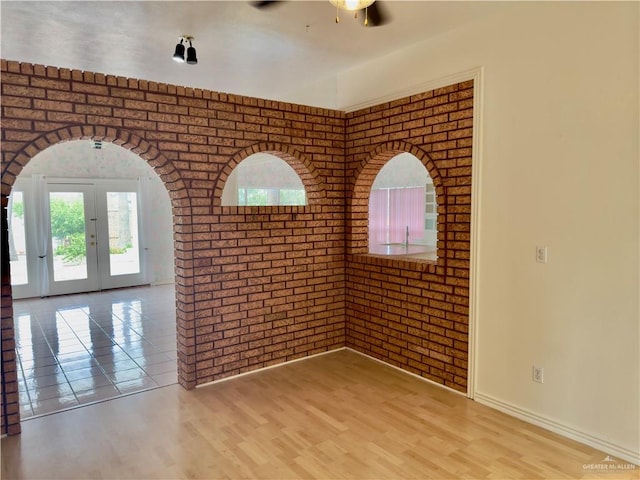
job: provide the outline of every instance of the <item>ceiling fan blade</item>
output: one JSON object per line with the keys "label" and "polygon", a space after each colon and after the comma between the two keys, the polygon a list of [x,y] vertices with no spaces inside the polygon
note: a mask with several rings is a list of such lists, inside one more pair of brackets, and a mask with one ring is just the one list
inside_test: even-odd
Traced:
{"label": "ceiling fan blade", "polygon": [[368,7],[366,13],[362,11],[362,15],[359,15],[364,23],[365,17],[367,20],[367,26],[373,27],[385,25],[391,21],[391,18],[387,11],[385,7],[381,5],[381,1],[376,1]]}
{"label": "ceiling fan blade", "polygon": [[253,7],[260,9],[269,8],[281,3],[284,3],[280,0],[263,0],[261,1],[254,1],[250,2]]}

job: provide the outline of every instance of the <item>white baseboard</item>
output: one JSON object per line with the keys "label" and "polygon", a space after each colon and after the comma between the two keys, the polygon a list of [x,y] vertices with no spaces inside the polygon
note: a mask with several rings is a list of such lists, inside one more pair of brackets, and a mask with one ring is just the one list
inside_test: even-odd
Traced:
{"label": "white baseboard", "polygon": [[201,388],[217,384],[245,376],[251,375],[268,370],[278,368],[298,362],[324,355],[331,354],[345,349],[345,346],[340,348],[334,349],[303,357],[264,367],[230,376],[217,380],[212,381],[197,385],[195,388]]}
{"label": "white baseboard", "polygon": [[217,384],[237,378],[262,372],[266,370],[283,367],[283,366],[321,356],[344,350],[347,350],[351,352],[362,356],[403,373],[406,374],[433,385],[447,390],[456,394],[466,396],[464,393],[455,390],[451,388],[415,374],[358,351],[348,347],[343,347],[334,349],[307,356],[250,371],[197,385],[195,388],[201,388]]}
{"label": "white baseboard", "polygon": [[[640,466],[640,454],[629,449],[598,438],[537,414],[526,409],[504,402],[493,397],[476,391],[474,400],[481,404],[485,405],[522,420],[597,449],[621,459],[632,463]],[[202,388],[242,377],[285,366],[294,363],[337,352],[343,350],[347,350],[367,358],[428,383],[456,394],[466,396],[465,394],[451,388],[410,372],[348,347],[344,347],[319,353],[242,373],[221,379],[197,385],[195,388]]]}
{"label": "white baseboard", "polygon": [[538,414],[495,398],[477,391],[476,390],[474,398],[477,402],[527,422],[597,449],[621,459],[632,463],[636,465],[640,465],[640,453],[601,439],[558,422],[544,417]]}
{"label": "white baseboard", "polygon": [[348,347],[345,347],[344,349],[365,357],[372,360],[403,373],[435,386],[442,388],[459,395],[466,396],[466,394],[462,392],[457,391],[445,385],[438,383],[409,371],[403,369],[361,352]]}

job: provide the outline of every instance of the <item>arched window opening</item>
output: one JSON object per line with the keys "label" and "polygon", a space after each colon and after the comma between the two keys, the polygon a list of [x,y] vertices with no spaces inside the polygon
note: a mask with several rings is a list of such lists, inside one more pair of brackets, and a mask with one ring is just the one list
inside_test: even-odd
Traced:
{"label": "arched window opening", "polygon": [[227,179],[223,190],[221,204],[225,206],[305,206],[307,202],[305,189],[302,181],[295,171],[288,163],[274,155],[263,153],[257,153],[248,157],[237,165]]}
{"label": "arched window opening", "polygon": [[402,153],[389,160],[380,170],[373,183],[369,200],[369,253],[381,255],[394,255],[427,259],[436,259],[437,235],[437,200],[433,183],[426,168],[416,157],[408,153]]}

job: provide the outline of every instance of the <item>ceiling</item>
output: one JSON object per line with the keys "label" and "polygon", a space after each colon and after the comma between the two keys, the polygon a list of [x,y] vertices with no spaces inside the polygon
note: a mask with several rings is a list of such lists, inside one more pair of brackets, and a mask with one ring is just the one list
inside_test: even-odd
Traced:
{"label": "ceiling", "polygon": [[[465,25],[491,12],[491,2],[380,1],[379,6],[392,18],[389,24],[376,27],[364,27],[347,12],[342,12],[340,24],[335,23],[336,10],[327,0],[281,2],[264,9],[257,9],[247,1],[45,1],[2,1],[0,5],[1,27],[1,55],[3,59],[70,68],[269,99],[291,101],[292,95],[360,64]],[[177,64],[170,58],[181,34],[193,35],[198,58],[198,65]],[[316,106],[341,108],[335,105],[322,105],[319,98]]]}

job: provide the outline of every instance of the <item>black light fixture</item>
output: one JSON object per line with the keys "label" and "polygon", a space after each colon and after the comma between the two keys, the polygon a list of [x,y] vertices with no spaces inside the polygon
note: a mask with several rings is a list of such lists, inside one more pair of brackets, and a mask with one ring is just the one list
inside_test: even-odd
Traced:
{"label": "black light fixture", "polygon": [[197,64],[196,50],[195,49],[192,45],[191,37],[189,40],[189,46],[187,49],[187,56],[186,63],[191,64]]}
{"label": "black light fixture", "polygon": [[179,43],[176,45],[175,52],[173,56],[173,60],[179,63],[184,63],[185,61],[184,52],[185,54],[185,48],[183,44],[184,39],[182,38],[181,38]]}
{"label": "black light fixture", "polygon": [[185,41],[189,42],[189,46],[186,50],[186,63],[191,64],[197,64],[196,51],[192,44],[192,41],[194,38],[188,35],[183,35],[179,37],[181,41],[176,45],[174,54],[173,55],[173,60],[179,63],[185,63]]}

